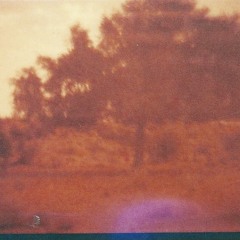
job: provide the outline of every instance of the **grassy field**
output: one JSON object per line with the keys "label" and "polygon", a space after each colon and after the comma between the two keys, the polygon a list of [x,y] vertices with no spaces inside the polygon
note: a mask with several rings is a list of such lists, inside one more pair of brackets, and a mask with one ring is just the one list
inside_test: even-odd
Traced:
{"label": "grassy field", "polygon": [[[171,154],[169,159],[160,163],[146,163],[139,169],[131,169],[131,135],[125,144],[121,140],[103,138],[95,132],[78,134],[69,130],[60,130],[47,138],[39,140],[37,153],[30,165],[10,167],[0,179],[0,233],[69,232],[85,233],[94,232],[118,232],[125,231],[123,227],[117,228],[117,221],[126,208],[136,205],[138,202],[159,201],[159,208],[163,201],[170,199],[176,201],[181,210],[181,200],[187,201],[190,209],[192,203],[200,207],[202,211],[190,213],[180,218],[171,213],[171,209],[166,216],[158,212],[158,207],[155,206],[157,214],[152,214],[155,210],[150,209],[143,221],[126,231],[143,232],[185,231],[240,231],[240,225],[240,176],[239,165],[236,160],[227,161],[227,156],[236,156],[236,150],[229,152],[223,150],[219,152],[221,140],[220,135],[237,145],[229,136],[237,132],[238,126],[221,128],[220,133],[215,126],[199,129],[193,126],[188,132],[185,128],[169,126],[166,130],[176,133],[179,139],[178,150]],[[33,215],[41,216],[41,225],[33,225]],[[207,150],[194,154],[194,149],[198,149],[204,145]],[[152,156],[146,145],[146,159]],[[155,136],[148,135],[148,142],[152,141]],[[216,159],[221,156],[223,160]],[[129,159],[126,160],[126,153]],[[175,207],[170,204],[170,208]],[[160,129],[159,133],[163,134]],[[110,136],[114,136],[111,132]]]}
{"label": "grassy field", "polygon": [[[125,207],[139,200],[157,199],[159,200],[167,198],[176,199],[186,199],[200,205],[207,214],[205,221],[209,221],[209,223],[196,226],[192,226],[192,222],[189,226],[184,225],[183,230],[192,231],[201,229],[204,231],[236,231],[240,229],[239,192],[239,172],[235,171],[223,171],[222,173],[204,172],[157,171],[155,170],[138,173],[126,172],[113,172],[108,170],[95,172],[90,171],[82,172],[44,173],[34,175],[20,172],[18,176],[16,172],[1,179],[0,188],[3,196],[1,209],[2,213],[1,219],[2,225],[1,232],[93,232],[110,232],[114,231],[114,225],[117,217]],[[37,228],[33,228],[26,226],[32,223],[31,216],[38,215],[43,216],[42,225]],[[161,226],[155,226],[154,230],[151,225],[150,231],[164,231]],[[9,212],[16,213],[20,218],[16,220],[14,216],[8,216]],[[8,222],[12,224],[11,228],[7,228]],[[139,228],[137,231],[149,230]]]}

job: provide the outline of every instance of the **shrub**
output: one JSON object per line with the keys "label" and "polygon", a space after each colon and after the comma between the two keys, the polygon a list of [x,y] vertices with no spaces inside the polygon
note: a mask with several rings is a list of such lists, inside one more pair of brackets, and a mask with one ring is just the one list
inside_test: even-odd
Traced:
{"label": "shrub", "polygon": [[156,163],[167,161],[176,154],[178,150],[179,142],[177,136],[173,133],[164,133],[161,137],[156,139],[151,150],[151,153],[150,153],[152,161]]}
{"label": "shrub", "polygon": [[33,160],[36,153],[38,147],[37,142],[33,140],[30,140],[23,143],[21,144],[22,148],[20,149],[19,150],[17,163],[20,164],[30,164]]}

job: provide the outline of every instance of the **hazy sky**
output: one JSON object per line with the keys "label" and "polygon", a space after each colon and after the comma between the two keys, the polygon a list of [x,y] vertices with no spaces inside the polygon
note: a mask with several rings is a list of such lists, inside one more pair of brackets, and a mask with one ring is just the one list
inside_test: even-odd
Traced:
{"label": "hazy sky", "polygon": [[[89,30],[90,37],[96,40],[98,37],[98,29],[103,15],[108,15],[113,11],[118,9],[125,0],[14,0],[0,0],[0,116],[10,115],[11,111],[11,91],[9,78],[16,76],[16,73],[23,67],[27,67],[34,65],[37,55],[46,55],[54,57],[66,50],[69,38],[69,27],[78,22],[85,28]],[[223,13],[240,12],[240,0],[198,0],[200,6],[208,6],[213,14]]]}

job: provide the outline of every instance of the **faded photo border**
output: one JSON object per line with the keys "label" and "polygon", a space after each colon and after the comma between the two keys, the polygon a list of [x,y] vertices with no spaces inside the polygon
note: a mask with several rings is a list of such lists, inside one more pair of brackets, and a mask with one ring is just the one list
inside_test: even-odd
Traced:
{"label": "faded photo border", "polygon": [[39,240],[66,240],[64,239],[73,240],[130,240],[186,240],[235,240],[240,239],[240,233],[233,233],[139,233],[128,233],[122,234],[124,233],[106,234],[40,234],[42,235],[36,234],[5,234],[7,235],[0,234],[0,239],[9,240],[30,240],[34,239]]}

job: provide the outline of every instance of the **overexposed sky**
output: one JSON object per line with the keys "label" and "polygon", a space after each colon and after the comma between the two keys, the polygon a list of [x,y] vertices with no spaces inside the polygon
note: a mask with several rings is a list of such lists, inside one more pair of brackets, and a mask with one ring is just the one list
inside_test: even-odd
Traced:
{"label": "overexposed sky", "polygon": [[[85,28],[89,30],[90,37],[96,42],[99,36],[98,29],[103,15],[109,15],[113,11],[117,10],[125,0],[0,0],[0,116],[9,116],[11,113],[11,91],[9,79],[15,76],[18,71],[22,68],[34,65],[36,59],[38,55],[46,55],[54,57],[66,50],[69,38],[69,27],[76,23],[80,23]],[[236,12],[240,12],[240,0],[198,0],[200,6],[208,6],[213,14],[220,14]]]}

